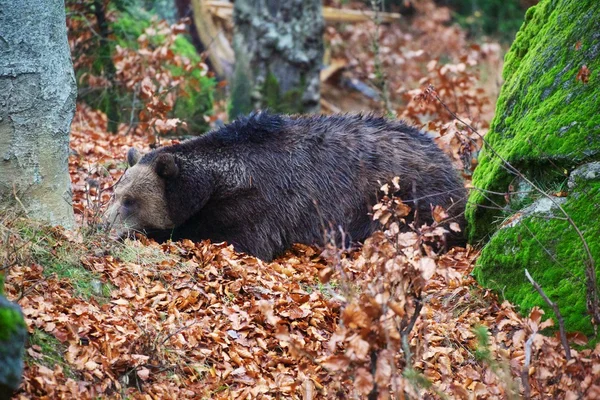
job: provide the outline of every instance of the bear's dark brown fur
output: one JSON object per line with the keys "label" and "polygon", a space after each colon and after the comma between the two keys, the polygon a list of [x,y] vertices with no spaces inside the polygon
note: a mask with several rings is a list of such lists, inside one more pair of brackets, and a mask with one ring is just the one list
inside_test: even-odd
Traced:
{"label": "bear's dark brown fur", "polygon": [[399,175],[401,189],[398,195],[408,204],[419,209],[420,222],[431,221],[431,205],[441,205],[461,226],[465,200],[464,187],[446,155],[437,147],[429,136],[406,124],[371,116],[282,116],[262,112],[236,121],[225,127],[179,144],[157,149],[139,158],[133,148],[128,155],[129,169],[116,189],[115,201],[109,212],[109,219],[129,229],[144,231],[158,239],[175,238],[210,239],[214,242],[227,241],[238,250],[269,260],[280,254],[294,243],[323,244],[326,231],[335,232],[342,230],[354,241],[364,240],[376,228],[369,214],[381,184]]}

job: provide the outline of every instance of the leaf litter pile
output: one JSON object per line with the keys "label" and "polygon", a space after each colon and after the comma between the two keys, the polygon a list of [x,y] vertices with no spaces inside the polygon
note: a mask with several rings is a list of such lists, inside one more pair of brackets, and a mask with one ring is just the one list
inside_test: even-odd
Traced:
{"label": "leaf litter pile", "polygon": [[[527,317],[518,316],[513,307],[478,285],[470,275],[477,254],[471,249],[455,248],[439,256],[427,244],[441,234],[440,226],[423,227],[407,234],[398,231],[408,207],[385,194],[374,215],[386,228],[370,237],[362,248],[346,251],[330,246],[320,249],[299,245],[271,264],[239,253],[226,244],[194,243],[188,240],[158,244],[142,237],[120,243],[94,231],[94,222],[123,168],[122,158],[129,146],[145,147],[142,135],[107,135],[105,115],[80,105],[73,126],[70,165],[74,191],[74,206],[82,227],[75,233],[36,225],[21,216],[5,217],[2,223],[3,256],[9,268],[4,279],[7,296],[21,305],[30,334],[23,385],[15,398],[138,398],[142,399],[195,398],[215,399],[286,398],[306,399],[329,398],[459,398],[600,398],[600,345],[579,347],[567,363],[559,339],[538,333],[554,324],[537,308]],[[570,338],[573,344],[585,345],[585,338],[575,335]]]}

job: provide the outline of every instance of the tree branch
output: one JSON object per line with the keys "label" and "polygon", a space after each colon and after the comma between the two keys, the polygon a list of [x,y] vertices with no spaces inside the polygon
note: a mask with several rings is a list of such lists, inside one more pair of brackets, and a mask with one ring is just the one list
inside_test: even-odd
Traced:
{"label": "tree branch", "polygon": [[538,283],[534,281],[532,277],[527,269],[525,269],[525,274],[528,279],[544,300],[552,309],[557,318],[559,326],[560,336],[561,341],[565,352],[566,359],[568,362],[571,358],[571,354],[569,345],[567,340],[566,333],[564,326],[564,321],[558,307],[556,303],[552,302],[546,294]]}
{"label": "tree branch", "polygon": [[521,378],[524,389],[524,398],[528,400],[531,398],[531,387],[529,381],[529,369],[531,360],[532,346],[534,337],[536,333],[534,331],[528,339],[525,345],[525,360],[523,368],[521,374]]}

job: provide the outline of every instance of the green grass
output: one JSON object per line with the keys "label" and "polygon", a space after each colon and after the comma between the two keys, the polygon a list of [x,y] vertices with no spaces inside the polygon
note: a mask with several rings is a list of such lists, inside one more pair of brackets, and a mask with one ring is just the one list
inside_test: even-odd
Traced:
{"label": "green grass", "polygon": [[170,255],[165,253],[157,248],[142,245],[140,242],[129,240],[127,240],[120,246],[116,250],[113,255],[117,258],[124,262],[128,262],[138,264],[144,266],[160,264],[165,261],[171,261],[175,259]]}
{"label": "green grass", "polygon": [[81,249],[74,248],[68,244],[53,248],[52,245],[52,239],[47,238],[39,243],[32,251],[32,255],[35,261],[44,267],[44,276],[55,276],[59,279],[67,279],[72,285],[74,290],[74,294],[79,297],[88,300],[94,297],[100,304],[104,303],[110,299],[110,294],[112,289],[111,285],[102,282],[99,276],[84,267],[79,260],[83,254]]}
{"label": "green grass", "polygon": [[[5,217],[0,219],[10,224],[4,231],[0,230],[3,235],[14,238],[21,248],[20,254],[14,256],[20,257],[20,263],[33,262],[43,266],[43,276],[67,280],[72,285],[75,295],[86,300],[94,299],[102,304],[109,300],[112,286],[102,281],[101,277],[81,264],[80,259],[89,248],[93,248],[95,244],[81,244],[73,243],[62,237],[51,228],[22,217],[9,218]],[[91,236],[85,240],[95,240],[99,238]],[[7,215],[3,212],[1,216]]]}
{"label": "green grass", "polygon": [[41,359],[34,358],[26,352],[25,361],[30,364],[33,363],[45,366],[50,369],[54,369],[57,364],[61,366],[66,377],[76,379],[76,375],[64,358],[64,353],[66,350],[66,346],[53,336],[39,329],[35,329],[29,337],[29,347],[32,347],[34,351],[41,353],[42,357]]}
{"label": "green grass", "polygon": [[315,278],[315,284],[305,284],[301,285],[302,289],[309,294],[313,293],[314,291],[318,291],[322,294],[325,299],[331,299],[336,295],[340,293],[340,283],[336,280],[332,280],[325,284],[321,283],[318,278]]}

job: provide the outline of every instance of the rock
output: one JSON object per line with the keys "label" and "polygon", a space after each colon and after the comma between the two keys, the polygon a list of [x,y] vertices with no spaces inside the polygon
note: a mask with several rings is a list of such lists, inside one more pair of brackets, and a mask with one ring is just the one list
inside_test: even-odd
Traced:
{"label": "rock", "polygon": [[512,219],[509,223],[501,228],[502,229],[513,227],[515,226],[525,218],[534,216],[541,217],[551,218],[555,215],[558,208],[556,205],[557,203],[561,205],[566,201],[566,198],[560,197],[554,197],[552,200],[546,197],[542,197],[529,206],[523,209],[516,218]]}
{"label": "rock", "polygon": [[[597,266],[600,262],[600,226],[598,219],[600,200],[600,114],[597,109],[600,98],[600,1],[541,0],[538,5],[528,9],[524,23],[507,55],[503,73],[505,81],[497,105],[496,114],[486,139],[496,152],[547,193],[561,196],[554,198],[569,215],[583,235]],[[526,279],[524,273],[526,267],[549,297],[558,304],[568,330],[593,334],[593,329],[586,305],[586,281],[585,268],[588,258],[580,237],[558,207],[508,170],[498,156],[488,149],[483,149],[473,176],[473,186],[481,189],[471,193],[466,213],[470,241],[486,243],[474,271],[476,277],[481,284],[495,290],[526,313],[534,306],[541,306],[549,317],[552,312]],[[507,206],[504,197],[490,192],[509,193],[509,186],[520,193],[513,196]],[[590,72],[587,78],[581,78],[584,66]]]}
{"label": "rock", "polygon": [[14,391],[19,387],[21,380],[23,369],[24,348],[27,334],[27,331],[20,308],[19,306],[7,300],[4,296],[0,295],[0,399],[9,399]]}
{"label": "rock", "polygon": [[[600,100],[600,3],[596,0],[585,0],[574,2],[567,0],[544,0],[527,11],[525,21],[507,55],[503,73],[505,80],[497,104],[495,116],[486,139],[498,154],[527,176],[543,183],[559,180],[565,177],[567,172],[584,163],[600,160],[600,114],[597,106]],[[469,224],[469,236],[475,242],[493,233],[498,224],[502,211],[478,206],[493,206],[493,202],[504,204],[502,196],[479,191],[472,192],[466,214]],[[511,182],[515,187],[514,176],[504,168],[500,159],[485,147],[481,152],[478,166],[473,176],[473,185],[478,188],[496,192],[506,192]],[[580,71],[585,66],[592,71],[587,84],[580,78]]]}
{"label": "rock", "polygon": [[579,181],[584,180],[588,181],[593,180],[600,180],[600,162],[593,162],[591,163],[585,164],[578,168],[572,171],[569,177],[568,181],[568,185],[569,189],[574,189]]}

